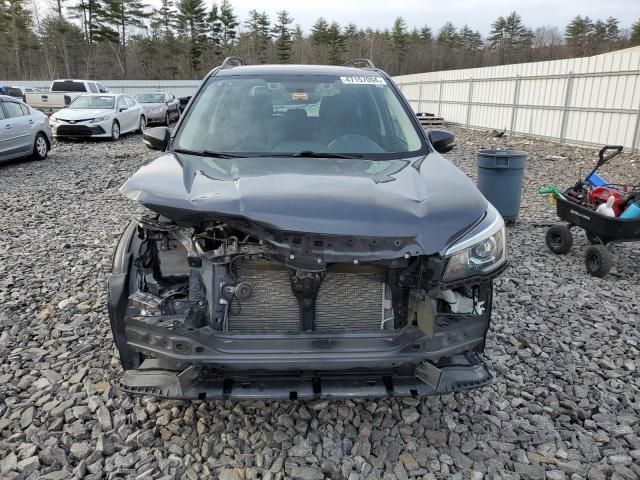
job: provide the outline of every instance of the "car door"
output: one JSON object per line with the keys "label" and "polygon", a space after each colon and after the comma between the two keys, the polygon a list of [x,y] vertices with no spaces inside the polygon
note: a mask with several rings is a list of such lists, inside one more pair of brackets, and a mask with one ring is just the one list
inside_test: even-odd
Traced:
{"label": "car door", "polygon": [[131,116],[129,110],[129,106],[124,96],[122,95],[117,97],[117,117],[120,124],[121,133],[125,133],[131,131]]}
{"label": "car door", "polygon": [[10,131],[6,129],[6,125],[9,121],[6,117],[2,104],[4,103],[0,100],[0,160],[4,159],[5,156],[8,156],[7,152],[9,148],[8,140]]}
{"label": "car door", "polygon": [[5,118],[3,127],[5,147],[5,154],[11,156],[28,153],[31,151],[32,147],[30,117],[26,115],[22,107],[18,102],[3,100],[2,105],[4,112]]}
{"label": "car door", "polygon": [[168,92],[166,96],[167,110],[171,118],[177,118],[178,116],[178,102],[176,101],[176,97],[175,97],[169,93]]}
{"label": "car door", "polygon": [[140,104],[136,102],[133,98],[129,96],[125,96],[129,106],[131,113],[133,121],[133,125],[132,129],[137,130],[139,126],[139,119],[143,114],[143,110]]}

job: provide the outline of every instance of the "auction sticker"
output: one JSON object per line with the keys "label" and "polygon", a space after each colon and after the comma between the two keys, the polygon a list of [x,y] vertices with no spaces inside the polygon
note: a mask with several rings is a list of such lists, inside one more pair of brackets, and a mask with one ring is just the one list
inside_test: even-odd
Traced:
{"label": "auction sticker", "polygon": [[386,85],[385,81],[382,77],[376,76],[340,76],[341,80],[343,84],[360,85]]}

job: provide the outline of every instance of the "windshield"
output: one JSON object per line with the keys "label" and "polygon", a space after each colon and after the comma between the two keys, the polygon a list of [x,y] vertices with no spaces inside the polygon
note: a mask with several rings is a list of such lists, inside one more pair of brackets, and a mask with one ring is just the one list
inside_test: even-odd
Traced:
{"label": "windshield", "polygon": [[252,76],[212,77],[198,95],[175,139],[174,149],[198,152],[221,152],[243,155],[293,154],[303,152],[365,155],[369,158],[391,158],[406,157],[426,151],[426,147],[407,111],[395,92],[384,78],[368,71],[363,77],[277,75],[256,77]]}
{"label": "windshield", "polygon": [[111,96],[101,96],[97,95],[93,96],[86,95],[82,96],[79,96],[70,104],[68,108],[73,109],[113,109],[115,104],[115,98]]}
{"label": "windshield", "polygon": [[146,93],[142,94],[135,95],[135,99],[140,103],[164,103],[164,94],[160,93]]}

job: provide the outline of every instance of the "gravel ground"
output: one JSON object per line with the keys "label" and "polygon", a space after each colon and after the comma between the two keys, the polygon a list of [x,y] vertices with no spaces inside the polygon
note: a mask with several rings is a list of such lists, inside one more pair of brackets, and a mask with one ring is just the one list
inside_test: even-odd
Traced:
{"label": "gravel ground", "polygon": [[[493,139],[488,133],[456,130],[459,146],[448,156],[469,174],[474,175],[474,153],[478,148],[507,145],[531,152],[520,222],[509,228],[511,265],[497,284],[495,312],[486,354],[497,377],[492,385],[469,393],[427,398],[301,402],[180,402],[122,395],[113,385],[121,371],[111,341],[105,291],[113,248],[134,207],[116,189],[128,175],[155,155],[142,146],[139,135],[129,136],[116,143],[57,143],[51,157],[43,163],[29,161],[0,164],[0,356],[0,478],[60,479],[69,478],[129,478],[316,479],[329,478],[576,479],[640,479],[640,364],[639,347],[640,247],[630,244],[619,248],[618,265],[604,281],[586,276],[582,256],[588,242],[580,233],[571,254],[554,257],[544,246],[545,229],[556,221],[552,206],[535,192],[541,185],[569,186],[594,163],[596,151],[524,139]],[[640,158],[626,154],[605,170],[609,178],[631,181],[640,179]]]}

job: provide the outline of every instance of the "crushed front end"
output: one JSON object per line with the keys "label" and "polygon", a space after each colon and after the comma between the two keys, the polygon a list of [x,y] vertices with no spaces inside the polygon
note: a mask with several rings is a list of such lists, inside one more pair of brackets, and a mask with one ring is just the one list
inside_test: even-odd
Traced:
{"label": "crushed front end", "polygon": [[117,249],[109,285],[111,328],[125,372],[120,386],[128,392],[178,398],[270,398],[279,399],[420,395],[444,394],[487,384],[492,377],[481,357],[491,317],[492,281],[506,266],[505,230],[501,217],[490,207],[488,213],[456,237],[445,251],[427,254],[412,238],[324,235],[272,230],[248,219],[228,218],[185,227],[152,212],[133,220],[123,235]]}

